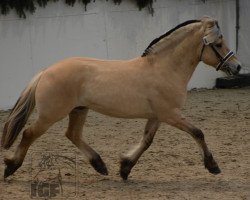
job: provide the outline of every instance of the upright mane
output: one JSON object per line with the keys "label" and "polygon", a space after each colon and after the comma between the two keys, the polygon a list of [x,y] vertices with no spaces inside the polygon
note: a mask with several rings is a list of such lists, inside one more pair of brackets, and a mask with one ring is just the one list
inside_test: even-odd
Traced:
{"label": "upright mane", "polygon": [[144,57],[150,54],[151,50],[153,45],[157,44],[158,42],[172,33],[178,29],[184,26],[194,23],[200,22],[200,20],[189,20],[187,21],[186,21],[178,25],[174,28],[170,30],[164,34],[157,38],[152,41],[149,45],[144,51],[141,57]]}

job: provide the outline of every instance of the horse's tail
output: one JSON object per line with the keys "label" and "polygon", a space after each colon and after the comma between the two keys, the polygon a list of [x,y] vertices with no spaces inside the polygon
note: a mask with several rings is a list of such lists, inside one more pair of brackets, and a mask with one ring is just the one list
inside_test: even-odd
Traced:
{"label": "horse's tail", "polygon": [[35,93],[37,85],[40,79],[43,72],[41,72],[35,76],[21,94],[15,105],[12,110],[4,126],[2,138],[1,142],[1,146],[6,149],[9,149],[12,145],[20,132],[26,123],[35,106]]}

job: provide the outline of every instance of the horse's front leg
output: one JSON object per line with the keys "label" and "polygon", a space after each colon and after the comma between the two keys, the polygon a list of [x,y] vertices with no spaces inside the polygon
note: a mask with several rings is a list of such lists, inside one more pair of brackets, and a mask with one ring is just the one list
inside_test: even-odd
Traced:
{"label": "horse's front leg", "polygon": [[120,170],[120,174],[123,179],[123,180],[127,180],[129,174],[134,165],[135,165],[140,157],[143,153],[145,151],[148,149],[152,142],[155,134],[159,127],[160,123],[158,120],[154,119],[149,119],[147,122],[145,129],[144,134],[139,144],[136,146],[129,152],[121,157],[121,160],[120,165],[121,163]]}
{"label": "horse's front leg", "polygon": [[[190,134],[195,140],[199,146],[201,148],[204,162],[205,168],[207,168],[210,173],[215,174],[219,174],[221,171],[213,157],[211,152],[209,150],[205,141],[205,138],[203,132],[199,129],[194,126],[190,123],[183,117],[179,114],[178,114],[169,120],[165,120],[165,122],[173,126]],[[163,121],[164,121],[164,119],[160,120]]]}

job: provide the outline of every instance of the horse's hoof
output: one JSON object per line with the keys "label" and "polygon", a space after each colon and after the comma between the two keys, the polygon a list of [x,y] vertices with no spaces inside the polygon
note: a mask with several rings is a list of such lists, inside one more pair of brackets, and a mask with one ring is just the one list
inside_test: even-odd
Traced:
{"label": "horse's hoof", "polygon": [[9,159],[6,158],[5,157],[4,162],[6,166],[4,172],[4,179],[13,174],[21,165],[22,164],[15,164],[14,161],[13,161]]}
{"label": "horse's hoof", "polygon": [[130,172],[128,172],[120,171],[120,175],[125,182],[128,178],[128,176]]}
{"label": "horse's hoof", "polygon": [[121,165],[120,168],[120,176],[121,176],[123,180],[127,180],[128,178],[129,173],[130,175],[131,170],[134,165],[132,161],[126,158],[125,158],[121,160],[120,165]]}
{"label": "horse's hoof", "polygon": [[217,166],[209,169],[208,170],[209,172],[215,175],[222,173],[221,172],[220,168]]}
{"label": "horse's hoof", "polygon": [[214,160],[212,155],[205,157],[204,164],[205,164],[205,168],[208,169],[209,172],[215,175],[219,174],[220,172],[221,174],[221,171],[219,167],[218,166],[218,165],[215,160]]}
{"label": "horse's hoof", "polygon": [[90,160],[90,163],[97,172],[103,175],[108,175],[108,171],[106,166],[105,164],[99,155],[95,158]]}

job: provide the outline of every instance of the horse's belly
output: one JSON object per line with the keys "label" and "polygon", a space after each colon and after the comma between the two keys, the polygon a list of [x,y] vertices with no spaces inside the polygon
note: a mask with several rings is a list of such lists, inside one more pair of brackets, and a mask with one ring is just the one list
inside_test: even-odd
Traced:
{"label": "horse's belly", "polygon": [[93,110],[102,114],[114,117],[123,118],[130,118],[128,119],[137,118],[153,118],[154,116],[153,112],[152,112],[145,110],[140,110],[136,109],[130,110],[121,109],[117,109],[105,107],[89,106],[89,108]]}
{"label": "horse's belly", "polygon": [[82,103],[82,104],[90,109],[103,114],[115,117],[124,118],[151,118],[155,115],[154,114],[150,106],[148,101],[143,99],[130,97],[125,98],[124,99],[122,94],[119,95],[121,96],[118,95],[111,97],[108,96],[98,97],[98,95],[93,98],[86,98]]}

